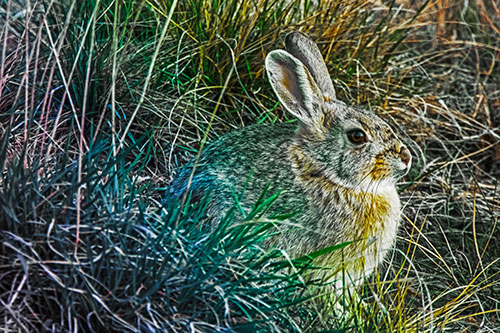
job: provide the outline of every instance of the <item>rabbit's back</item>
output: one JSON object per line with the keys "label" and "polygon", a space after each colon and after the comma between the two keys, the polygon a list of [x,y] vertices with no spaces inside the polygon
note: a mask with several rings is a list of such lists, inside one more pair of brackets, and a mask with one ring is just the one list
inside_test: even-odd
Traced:
{"label": "rabbit's back", "polygon": [[297,125],[293,123],[281,123],[277,124],[259,124],[248,126],[236,131],[231,132],[208,144],[197,162],[193,161],[184,167],[169,187],[169,197],[179,197],[185,193],[188,188],[189,179],[195,165],[195,170],[188,190],[197,198],[211,193],[212,201],[209,206],[209,211],[212,219],[218,219],[235,203],[236,197],[243,208],[249,210],[258,199],[261,193],[268,187],[267,193],[271,195],[281,191],[286,191],[278,201],[287,206],[293,205],[291,197],[298,195],[297,191],[294,187],[294,176],[288,158],[288,150],[292,142]]}

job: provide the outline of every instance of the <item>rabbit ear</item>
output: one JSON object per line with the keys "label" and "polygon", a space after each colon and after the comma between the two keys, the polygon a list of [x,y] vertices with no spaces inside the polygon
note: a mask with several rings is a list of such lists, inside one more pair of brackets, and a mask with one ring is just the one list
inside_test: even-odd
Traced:
{"label": "rabbit ear", "polygon": [[320,90],[326,99],[335,99],[336,96],[332,81],[328,72],[326,65],[318,47],[307,35],[299,32],[292,32],[287,35],[285,41],[287,51],[290,53],[306,66],[314,79]]}
{"label": "rabbit ear", "polygon": [[323,117],[321,105],[323,102],[320,91],[308,70],[300,61],[286,51],[280,50],[274,50],[268,54],[265,62],[268,76],[272,87],[279,99],[288,111],[299,119],[310,131],[314,132],[320,128]]}

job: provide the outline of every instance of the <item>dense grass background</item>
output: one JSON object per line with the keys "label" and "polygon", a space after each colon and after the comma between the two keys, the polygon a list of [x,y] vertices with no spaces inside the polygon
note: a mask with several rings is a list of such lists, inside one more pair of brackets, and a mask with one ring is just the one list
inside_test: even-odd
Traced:
{"label": "dense grass background", "polygon": [[[363,0],[298,1],[236,0],[142,1],[0,0],[0,239],[0,324],[7,331],[101,331],[105,329],[135,331],[211,331],[215,330],[310,331],[322,330],[397,331],[465,330],[488,332],[500,327],[500,238],[498,228],[500,197],[500,8],[494,0],[375,1]],[[285,33],[294,30],[306,31],[317,41],[324,55],[340,99],[371,108],[389,122],[412,149],[415,165],[400,185],[405,217],[395,251],[378,274],[367,280],[360,294],[364,301],[346,309],[333,305],[332,295],[304,282],[300,276],[310,265],[287,257],[286,251],[267,251],[258,246],[276,223],[286,222],[286,216],[267,216],[274,197],[262,200],[244,221],[233,221],[231,210],[214,234],[203,229],[205,202],[162,205],[162,196],[178,167],[194,156],[208,139],[213,139],[233,129],[259,122],[293,121],[282,111],[265,77],[263,62],[268,51],[282,47]]]}

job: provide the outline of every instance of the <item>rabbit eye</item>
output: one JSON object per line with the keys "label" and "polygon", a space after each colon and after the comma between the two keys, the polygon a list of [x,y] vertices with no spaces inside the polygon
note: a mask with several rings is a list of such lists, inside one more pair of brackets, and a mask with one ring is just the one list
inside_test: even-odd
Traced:
{"label": "rabbit eye", "polygon": [[367,136],[365,132],[359,129],[355,129],[350,131],[347,133],[347,136],[350,142],[355,144],[358,145],[367,142],[368,140]]}

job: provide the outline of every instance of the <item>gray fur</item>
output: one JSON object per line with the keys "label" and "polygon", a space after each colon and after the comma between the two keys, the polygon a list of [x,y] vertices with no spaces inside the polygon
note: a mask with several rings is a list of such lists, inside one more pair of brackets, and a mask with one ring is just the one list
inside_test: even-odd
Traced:
{"label": "gray fur", "polygon": [[332,81],[329,76],[328,70],[317,45],[305,34],[298,32],[292,32],[287,35],[285,40],[286,50],[294,56],[306,66],[312,75],[318,86],[324,95],[334,100],[336,96]]}
{"label": "gray fur", "polygon": [[[400,217],[400,205],[395,186],[396,180],[406,174],[411,164],[408,151],[388,125],[373,113],[348,106],[339,101],[323,95],[325,89],[330,94],[328,84],[322,84],[323,88],[318,90],[318,81],[329,81],[323,61],[318,52],[296,49],[305,45],[309,46],[315,44],[301,34],[296,45],[293,38],[287,38],[287,43],[295,47],[293,56],[285,51],[274,51],[269,54],[266,63],[271,84],[286,109],[300,120],[298,124],[286,123],[269,125],[257,124],[232,132],[213,142],[204,150],[197,165],[190,188],[196,197],[211,192],[213,197],[208,210],[215,224],[234,203],[234,194],[244,193],[240,202],[246,211],[251,209],[266,186],[270,186],[268,195],[281,191],[278,201],[273,208],[287,212],[299,212],[288,221],[279,226],[280,230],[272,245],[286,250],[294,257],[347,241],[361,240],[343,249],[319,259],[320,263],[331,268],[332,276],[343,267],[355,279],[371,273],[395,239]],[[186,192],[193,167],[193,161],[181,170],[169,189],[169,197],[180,197]],[[370,139],[366,144],[356,145],[349,140],[348,133],[353,129],[362,129]],[[290,81],[283,85],[283,76],[289,77]],[[314,80],[306,78],[313,72]],[[299,60],[294,56],[298,55],[304,59]]]}

